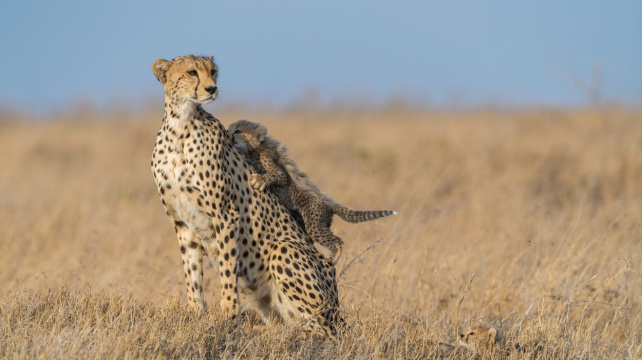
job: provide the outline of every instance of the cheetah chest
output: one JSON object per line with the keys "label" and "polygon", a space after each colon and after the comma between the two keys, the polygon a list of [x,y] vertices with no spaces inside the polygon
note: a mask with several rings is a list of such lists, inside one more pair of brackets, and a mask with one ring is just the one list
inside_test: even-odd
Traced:
{"label": "cheetah chest", "polygon": [[199,195],[201,190],[194,180],[195,172],[192,159],[189,154],[184,153],[185,145],[179,141],[162,146],[156,145],[154,153],[156,162],[153,169],[157,182],[158,191],[169,215],[184,223],[193,231],[197,233],[210,228],[211,220],[202,207],[199,200]]}

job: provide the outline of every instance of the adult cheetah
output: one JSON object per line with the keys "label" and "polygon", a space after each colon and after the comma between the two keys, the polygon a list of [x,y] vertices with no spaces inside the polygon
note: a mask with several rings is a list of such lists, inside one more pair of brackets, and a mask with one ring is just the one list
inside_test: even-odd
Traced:
{"label": "adult cheetah", "polygon": [[267,323],[275,317],[289,320],[304,319],[309,325],[309,330],[321,329],[327,337],[336,338],[339,306],[335,269],[327,259],[317,252],[311,241],[276,198],[268,192],[252,188],[248,182],[253,170],[229,141],[224,126],[200,106],[214,101],[218,94],[217,83],[218,69],[212,58],[187,55],[169,61],[160,59],[151,64],[156,78],[164,85],[165,101],[164,119],[153,150],[151,166],[162,203],[176,231],[182,256],[189,306],[199,311],[205,311],[203,296],[203,252],[213,259],[216,255],[221,281],[221,308],[228,318],[236,318],[241,310],[250,309],[257,311]]}

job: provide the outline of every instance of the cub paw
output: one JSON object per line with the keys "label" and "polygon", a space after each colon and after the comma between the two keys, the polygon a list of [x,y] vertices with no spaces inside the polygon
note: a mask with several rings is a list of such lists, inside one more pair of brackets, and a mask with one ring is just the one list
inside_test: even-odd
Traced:
{"label": "cub paw", "polygon": [[250,177],[250,185],[255,189],[262,191],[265,189],[265,182],[262,178],[260,174],[252,174]]}

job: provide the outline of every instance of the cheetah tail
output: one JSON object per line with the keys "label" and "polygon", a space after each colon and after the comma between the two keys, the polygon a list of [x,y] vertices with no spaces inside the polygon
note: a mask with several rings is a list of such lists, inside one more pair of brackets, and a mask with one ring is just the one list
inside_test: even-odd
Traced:
{"label": "cheetah tail", "polygon": [[397,215],[396,211],[387,210],[379,211],[370,211],[358,210],[338,205],[333,210],[334,214],[338,215],[344,220],[351,223],[358,223],[362,222],[375,220],[381,218],[392,215]]}

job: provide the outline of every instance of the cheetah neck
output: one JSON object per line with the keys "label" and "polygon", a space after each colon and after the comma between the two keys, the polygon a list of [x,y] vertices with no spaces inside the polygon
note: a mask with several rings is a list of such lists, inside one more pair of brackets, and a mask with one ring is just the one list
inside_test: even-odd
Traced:
{"label": "cheetah neck", "polygon": [[164,118],[167,123],[168,120],[181,122],[183,121],[187,121],[191,119],[198,114],[199,114],[202,109],[201,105],[192,101],[187,99],[183,99],[182,101],[177,101],[167,96],[166,95],[165,102],[165,111]]}
{"label": "cheetah neck", "polygon": [[[163,124],[161,131],[165,133],[166,141],[174,143],[176,151],[181,152],[187,143],[192,143],[195,137],[201,138],[205,136],[209,138],[209,141],[213,141],[212,137],[220,137],[220,132],[203,130],[205,129],[222,128],[222,124],[215,118],[202,108],[201,104],[189,100],[179,101],[175,101],[166,95]],[[220,149],[217,145],[216,152]],[[184,150],[190,150],[187,146]]]}
{"label": "cheetah neck", "polygon": [[[161,194],[165,194],[166,199],[173,209],[181,209],[182,218],[184,222],[189,218],[195,218],[189,214],[195,213],[184,209],[191,209],[188,205],[194,203],[188,194],[197,193],[204,188],[206,181],[202,178],[224,178],[222,162],[226,153],[225,149],[229,144],[225,135],[225,129],[219,121],[194,102],[189,117],[179,111],[184,104],[169,101],[166,96],[165,113],[162,126],[158,133],[153,156],[152,165]],[[200,174],[195,170],[199,166],[210,167]]]}

